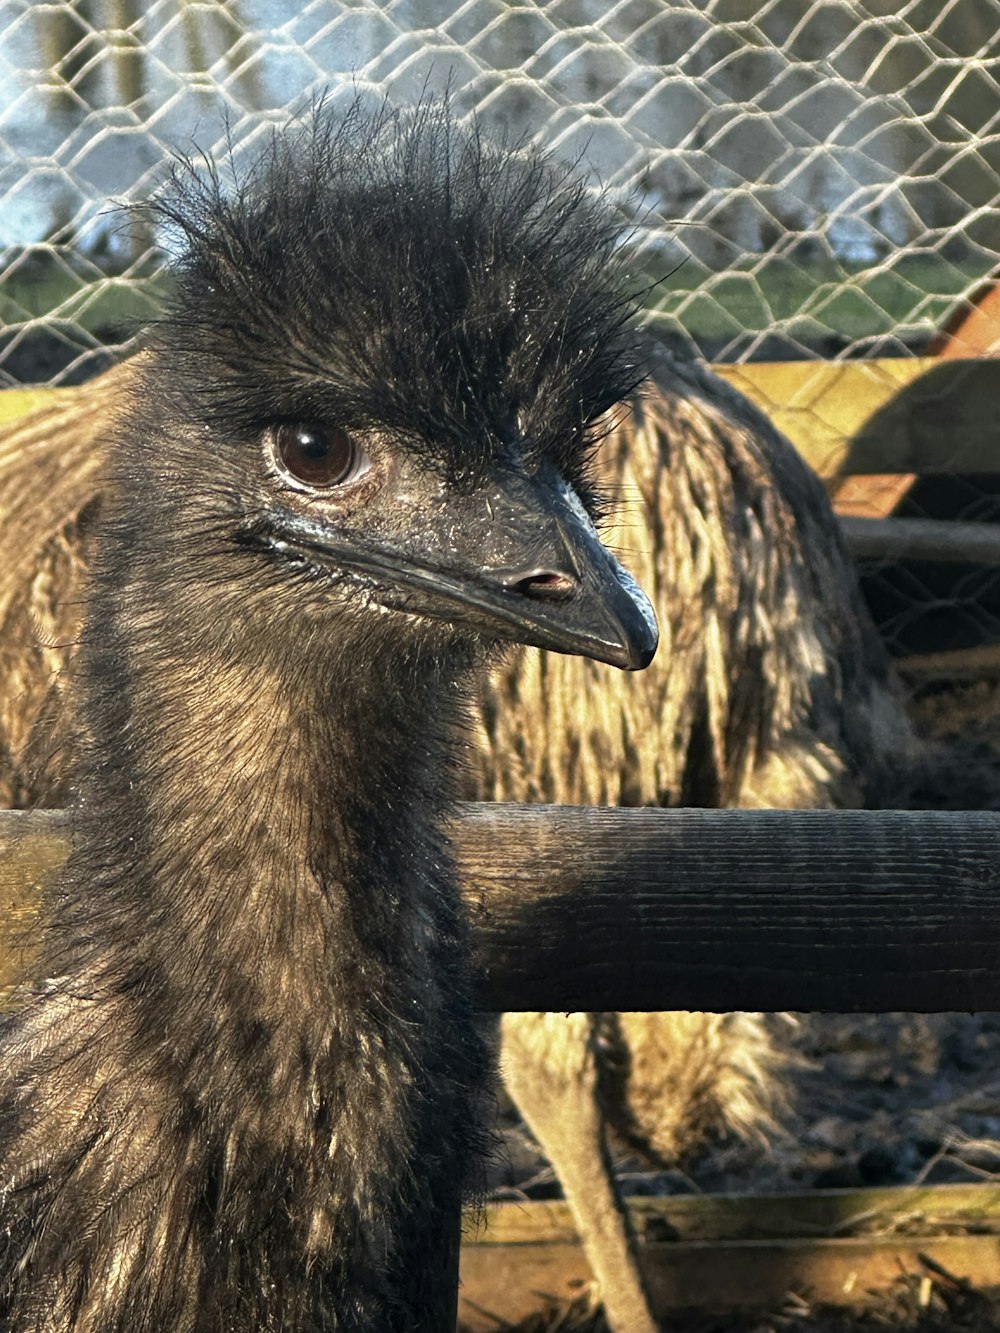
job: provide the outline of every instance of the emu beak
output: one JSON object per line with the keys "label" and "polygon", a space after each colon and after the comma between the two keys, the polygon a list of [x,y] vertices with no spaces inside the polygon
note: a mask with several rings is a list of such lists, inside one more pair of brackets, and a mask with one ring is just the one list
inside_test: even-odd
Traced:
{"label": "emu beak", "polygon": [[455,595],[487,631],[499,637],[559,652],[584,656],[627,670],[641,670],[651,663],[659,640],[656,617],[649,599],[601,540],[578,497],[563,481],[549,485],[529,483],[505,488],[490,497],[488,527],[481,524],[471,549],[476,552],[478,567],[469,569]]}
{"label": "emu beak", "polygon": [[404,543],[382,544],[305,516],[286,514],[279,533],[264,538],[271,549],[300,552],[321,563],[359,576],[371,598],[387,608],[477,628],[485,637],[513,641],[564,653],[584,656],[628,670],[640,670],[651,662],[659,640],[656,618],[648,598],[602,542],[576,494],[561,480],[513,476],[487,495],[451,496],[438,508],[425,509],[420,531]]}
{"label": "emu beak", "polygon": [[504,478],[489,494],[450,498],[437,515],[429,518],[419,553],[397,550],[390,578],[394,591],[381,590],[379,599],[398,608],[476,627],[484,636],[587,657],[631,671],[648,666],[659,642],[656,618],[648,598],[602,542],[576,494],[557,476],[534,478],[516,475]]}

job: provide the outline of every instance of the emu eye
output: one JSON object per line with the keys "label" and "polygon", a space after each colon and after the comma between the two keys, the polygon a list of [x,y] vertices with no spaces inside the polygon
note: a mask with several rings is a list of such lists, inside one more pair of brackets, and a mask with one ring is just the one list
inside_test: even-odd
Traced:
{"label": "emu eye", "polygon": [[361,476],[370,467],[370,459],[351,434],[342,428],[310,423],[284,423],[273,428],[270,433],[274,462],[280,472],[297,484],[313,488],[329,488],[343,485]]}

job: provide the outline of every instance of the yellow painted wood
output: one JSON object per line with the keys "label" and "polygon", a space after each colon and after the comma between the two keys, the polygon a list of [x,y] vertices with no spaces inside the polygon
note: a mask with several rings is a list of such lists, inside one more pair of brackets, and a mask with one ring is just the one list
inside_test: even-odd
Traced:
{"label": "yellow painted wood", "polygon": [[[714,366],[713,370],[760,407],[822,477],[831,476],[842,471],[850,440],[888,401],[938,363],[921,357],[847,362],[803,361]],[[890,472],[896,467],[857,467],[853,471]]]}
{"label": "yellow painted wood", "polygon": [[0,391],[0,425],[11,423],[39,408],[53,405],[67,390],[38,387],[23,389],[11,389]]}
{"label": "yellow painted wood", "polygon": [[756,363],[715,367],[716,372],[755,402],[789,438],[810,465],[823,477],[864,473],[1000,472],[1000,359],[944,361],[931,357],[845,362]]}

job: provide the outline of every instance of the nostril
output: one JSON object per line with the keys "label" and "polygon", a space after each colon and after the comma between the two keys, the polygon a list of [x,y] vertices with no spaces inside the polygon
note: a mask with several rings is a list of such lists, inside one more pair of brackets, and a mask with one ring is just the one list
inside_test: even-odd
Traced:
{"label": "nostril", "polygon": [[577,590],[577,580],[568,574],[549,570],[535,570],[510,580],[509,586],[511,590],[533,599],[556,601],[566,600],[573,596]]}

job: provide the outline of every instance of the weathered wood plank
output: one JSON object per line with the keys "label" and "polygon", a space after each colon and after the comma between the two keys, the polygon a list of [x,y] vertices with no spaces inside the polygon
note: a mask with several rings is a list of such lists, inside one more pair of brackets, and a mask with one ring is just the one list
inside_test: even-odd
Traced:
{"label": "weathered wood plank", "polygon": [[[1000,1234],[1000,1185],[989,1182],[972,1184],[915,1185],[803,1191],[769,1195],[713,1194],[631,1198],[627,1205],[634,1234],[641,1240],[653,1242],[765,1240],[804,1237],[816,1239],[896,1234],[927,1235],[968,1229]],[[488,1205],[465,1236],[466,1245],[574,1244],[578,1235],[569,1205],[563,1200],[503,1201]]]}
{"label": "weathered wood plank", "polygon": [[[686,1242],[639,1247],[655,1316],[666,1318],[672,1309],[693,1308],[722,1312],[779,1308],[791,1293],[814,1303],[860,1307],[877,1303],[878,1297],[904,1274],[927,1275],[924,1256],[982,1291],[1000,1286],[1000,1237],[993,1235],[869,1238],[819,1241],[799,1238],[773,1241]],[[577,1245],[549,1243],[532,1246],[464,1246],[460,1265],[459,1318],[471,1333],[493,1333],[540,1311],[548,1299],[572,1301],[593,1280],[581,1248]]]}
{"label": "weathered wood plank", "polygon": [[[670,811],[479,804],[464,807],[454,832],[483,977],[483,1007],[505,1010],[813,1009],[840,1012],[1000,1010],[1000,814],[979,813],[819,811]],[[23,934],[31,900],[54,866],[64,828],[58,816],[0,813],[0,882],[18,932]],[[14,951],[3,941],[4,981],[22,964],[23,942]]]}
{"label": "weathered wood plank", "polygon": [[1000,678],[1000,644],[986,644],[968,648],[913,655],[896,659],[895,668],[904,679],[915,684],[932,680],[944,681],[958,684],[975,680]]}
{"label": "weathered wood plank", "polygon": [[[708,1195],[630,1200],[629,1209],[659,1316],[681,1306],[720,1309],[778,1306],[789,1291],[834,1305],[866,1305],[904,1272],[926,1273],[920,1256],[929,1256],[954,1275],[986,1288],[1000,1286],[1000,1186],[984,1184],[834,1190],[770,1196]],[[462,1258],[461,1317],[476,1332],[496,1329],[498,1319],[515,1322],[542,1307],[541,1292],[568,1301],[592,1280],[568,1207],[564,1202],[513,1202],[490,1205],[479,1220],[467,1219]]]}
{"label": "weathered wood plank", "polygon": [[489,972],[490,1002],[503,1009],[813,1009],[844,1012],[1000,1009],[999,815],[837,811],[660,811],[480,805],[468,808],[461,827],[461,857],[481,955]]}

